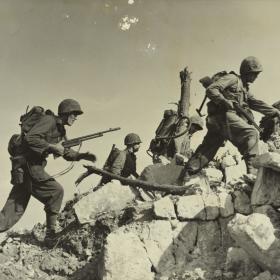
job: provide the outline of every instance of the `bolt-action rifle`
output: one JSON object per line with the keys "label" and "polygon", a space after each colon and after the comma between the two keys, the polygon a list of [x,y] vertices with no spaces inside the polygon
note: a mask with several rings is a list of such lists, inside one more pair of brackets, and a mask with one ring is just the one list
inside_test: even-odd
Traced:
{"label": "bolt-action rifle", "polygon": [[122,129],[119,127],[116,128],[110,128],[107,130],[102,131],[91,134],[84,136],[79,137],[64,141],[63,143],[62,141],[62,146],[65,148],[69,148],[80,145],[83,141],[85,141],[96,138],[104,136],[103,135],[103,134]]}

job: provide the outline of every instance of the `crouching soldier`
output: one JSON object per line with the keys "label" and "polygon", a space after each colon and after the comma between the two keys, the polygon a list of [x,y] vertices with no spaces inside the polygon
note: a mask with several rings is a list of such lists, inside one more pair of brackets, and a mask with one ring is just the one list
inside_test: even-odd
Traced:
{"label": "crouching soldier", "polygon": [[[61,156],[68,161],[78,161],[82,159],[93,161],[97,160],[94,154],[77,152],[71,149],[66,149],[62,146],[61,141],[66,139],[65,125],[69,126],[73,125],[78,115],[83,113],[78,102],[72,99],[65,99],[58,105],[58,116],[51,113],[43,115],[29,130],[26,134],[22,135],[22,144],[21,148],[23,152],[24,163],[20,166],[23,171],[22,180],[17,180],[14,185],[4,206],[0,214],[0,232],[8,231],[23,215],[28,204],[31,195],[45,205],[44,209],[46,213],[46,234],[45,241],[47,246],[52,246],[56,239],[56,232],[55,234],[57,216],[61,207],[64,191],[62,186],[51,176],[45,171],[46,159],[50,153],[56,156]],[[11,144],[8,151],[13,155],[14,150]]]}
{"label": "crouching soldier", "polygon": [[[139,176],[136,170],[136,157],[135,153],[139,152],[140,145],[142,141],[138,135],[134,133],[129,133],[124,140],[124,144],[126,145],[126,149],[122,150],[117,149],[113,146],[112,150],[105,163],[103,169],[114,174],[119,175],[126,178],[132,175],[133,177],[138,178]],[[112,180],[107,176],[103,176],[99,185],[104,185]]]}
{"label": "crouching soldier", "polygon": [[233,145],[237,147],[239,151],[242,155],[247,167],[247,173],[254,173],[254,169],[252,165],[252,161],[259,151],[258,145],[259,141],[259,136],[258,132],[248,121],[244,115],[237,111],[235,104],[236,103],[245,110],[252,118],[252,113],[250,109],[254,110],[268,116],[279,116],[279,111],[275,108],[268,105],[264,102],[255,98],[249,91],[249,84],[254,82],[259,74],[262,70],[262,66],[255,57],[247,57],[242,62],[240,68],[240,76],[232,72],[223,76],[208,86],[206,92],[207,96],[211,100],[208,104],[208,112],[207,125],[208,131],[202,143],[197,149],[194,154],[185,165],[185,174],[195,174],[208,164],[214,157],[225,140],[229,140]]}

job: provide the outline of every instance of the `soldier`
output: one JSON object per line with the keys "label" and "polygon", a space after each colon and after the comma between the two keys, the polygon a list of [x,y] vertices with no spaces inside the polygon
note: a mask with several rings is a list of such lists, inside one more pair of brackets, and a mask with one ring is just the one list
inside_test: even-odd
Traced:
{"label": "soldier", "polygon": [[[72,161],[85,160],[96,161],[96,155],[89,153],[80,153],[70,149],[65,150],[60,142],[67,137],[64,125],[72,126],[78,116],[83,113],[78,102],[72,99],[65,99],[58,105],[58,116],[49,113],[41,117],[27,133],[23,138],[22,147],[24,154],[24,164],[22,165],[23,175],[23,181],[14,185],[10,193],[6,203],[0,213],[0,232],[8,231],[23,215],[29,201],[31,195],[44,204],[44,209],[46,213],[46,234],[45,241],[47,246],[51,246],[57,237],[55,233],[57,216],[61,207],[64,191],[62,186],[52,177],[45,171],[46,159],[49,154],[57,156],[63,156],[64,160]],[[9,148],[10,153],[13,154],[11,145]]]}
{"label": "soldier", "polygon": [[243,60],[240,67],[240,76],[232,72],[227,74],[215,81],[207,88],[206,93],[211,101],[207,104],[208,108],[207,126],[208,130],[201,145],[197,149],[194,154],[185,165],[184,175],[197,173],[211,161],[220,147],[222,146],[225,140],[231,141],[238,149],[246,163],[248,173],[253,173],[254,169],[252,165],[252,160],[258,153],[258,149],[259,135],[256,129],[250,125],[244,116],[237,113],[234,106],[235,102],[242,106],[246,111],[252,115],[251,109],[259,112],[265,115],[272,116],[279,116],[279,111],[271,106],[262,101],[255,98],[249,91],[249,83],[253,83],[259,74],[263,69],[257,58],[250,56]]}
{"label": "soldier", "polygon": [[[104,166],[105,170],[117,175],[124,177],[134,176],[135,178],[139,177],[136,170],[136,157],[135,153],[139,151],[140,145],[142,142],[138,134],[133,133],[129,133],[124,139],[124,143],[127,148],[121,151],[115,148],[113,148]],[[103,176],[100,184],[103,185],[111,181],[111,179],[106,176]]]}

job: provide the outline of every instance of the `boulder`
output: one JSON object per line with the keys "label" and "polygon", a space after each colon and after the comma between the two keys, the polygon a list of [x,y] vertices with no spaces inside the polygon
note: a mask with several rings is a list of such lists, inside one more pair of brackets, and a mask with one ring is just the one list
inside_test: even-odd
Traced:
{"label": "boulder", "polygon": [[177,165],[173,162],[165,165],[160,163],[151,165],[146,167],[144,169],[140,175],[139,179],[144,181],[148,181],[148,182],[161,184],[178,185],[180,184],[180,176],[184,168],[185,167]]}
{"label": "boulder", "polygon": [[224,169],[225,177],[226,184],[227,183],[231,181],[236,180],[243,176],[245,173],[246,175],[246,169],[244,165],[240,164],[237,165],[229,166]]}
{"label": "boulder", "polygon": [[169,221],[164,221],[156,220],[158,221],[147,222],[142,224],[140,229],[138,229],[140,239],[143,243],[146,250],[148,256],[156,272],[161,275],[168,275],[175,264],[175,260],[173,252],[173,236],[171,224]]}
{"label": "boulder", "polygon": [[168,195],[165,197],[160,199],[154,202],[153,208],[154,214],[157,218],[164,219],[176,219],[176,215],[174,206],[173,202]]}
{"label": "boulder", "polygon": [[250,202],[250,200],[248,196],[245,192],[241,191],[236,191],[233,193],[234,201],[234,208],[237,213],[243,214],[247,215],[252,213],[252,208]]}
{"label": "boulder", "polygon": [[211,193],[207,195],[202,195],[202,200],[203,200],[206,213],[206,220],[215,220],[219,215],[219,209],[220,205],[218,196],[214,193]]}
{"label": "boulder", "polygon": [[191,195],[187,196],[179,197],[179,198],[176,204],[177,208],[177,214],[179,219],[181,220],[194,219],[205,220],[206,218],[206,214],[205,205],[201,195]]}
{"label": "boulder", "polygon": [[221,217],[228,217],[234,214],[234,208],[232,200],[232,196],[228,193],[224,191],[217,194],[218,195],[219,203],[219,210]]}
{"label": "boulder", "polygon": [[217,185],[222,181],[223,177],[223,172],[222,174],[221,170],[211,167],[207,168],[204,169],[205,174],[208,179],[211,186],[213,185]]}
{"label": "boulder", "polygon": [[102,262],[99,268],[99,275],[100,279],[107,280],[150,280],[154,279],[154,273],[151,272],[152,265],[142,243],[137,235],[131,232],[125,232],[121,229],[111,233],[107,237],[107,242],[103,254]]}
{"label": "boulder", "polygon": [[263,167],[275,170],[275,171],[280,172],[280,154],[275,152],[269,152],[260,155],[255,158],[253,162],[254,167],[258,168]]}
{"label": "boulder", "polygon": [[274,228],[268,217],[262,214],[257,213],[253,213],[252,215],[246,216],[240,214],[236,214],[235,218],[231,220],[228,226],[230,234],[237,243],[239,245],[248,253],[255,262],[261,266],[264,270],[268,270],[276,274],[280,274],[280,240],[275,237],[274,232]]}
{"label": "boulder", "polygon": [[226,260],[226,271],[228,272],[232,272],[236,275],[242,273],[242,275],[246,275],[252,279],[252,278],[260,273],[260,268],[254,261],[247,253],[247,252],[243,250],[245,249],[239,248],[230,247],[228,250]]}
{"label": "boulder", "polygon": [[173,231],[174,256],[175,258],[176,266],[177,268],[182,267],[188,262],[192,259],[191,252],[194,250],[196,243],[198,231],[198,227],[197,222],[191,221],[189,222],[179,222],[176,227]]}
{"label": "boulder", "polygon": [[76,215],[78,219],[81,224],[88,223],[94,223],[97,217],[105,212],[112,212],[110,211],[118,212],[125,208],[128,204],[132,202],[136,197],[134,191],[128,186],[121,185],[120,183],[114,181],[105,185],[96,191],[91,193],[84,197],[76,203],[73,207]]}
{"label": "boulder", "polygon": [[255,206],[267,205],[271,205],[276,207],[280,207],[280,172],[278,172],[269,168],[260,167],[258,171],[256,182],[255,182],[253,190],[251,197],[251,204]]}

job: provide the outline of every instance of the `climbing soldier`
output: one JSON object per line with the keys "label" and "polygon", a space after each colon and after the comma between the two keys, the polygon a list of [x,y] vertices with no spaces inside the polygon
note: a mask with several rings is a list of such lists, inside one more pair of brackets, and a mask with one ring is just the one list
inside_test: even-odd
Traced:
{"label": "climbing soldier", "polygon": [[258,132],[247,120],[241,113],[237,112],[237,106],[240,105],[249,115],[253,117],[252,113],[250,109],[254,110],[268,116],[279,116],[279,111],[275,108],[268,105],[264,102],[255,98],[249,91],[249,83],[253,83],[259,74],[263,69],[257,58],[250,56],[243,60],[240,67],[240,76],[232,72],[221,77],[212,83],[207,88],[206,93],[210,101],[208,104],[208,110],[207,125],[208,131],[202,143],[197,149],[194,154],[185,165],[184,173],[186,176],[197,173],[213,159],[218,150],[223,144],[225,140],[231,141],[238,149],[246,163],[248,173],[254,173],[254,169],[252,165],[252,160],[258,153],[258,148],[259,136]]}
{"label": "climbing soldier", "polygon": [[[138,135],[134,133],[130,133],[125,136],[124,143],[126,145],[126,149],[120,150],[114,147],[113,148],[105,164],[103,169],[112,173],[126,178],[130,176],[137,178],[140,176],[137,174],[136,165],[136,157],[135,153],[139,152],[140,145],[142,141]],[[100,184],[103,185],[111,181],[110,177],[103,176]]]}
{"label": "climbing soldier", "polygon": [[[96,161],[96,155],[89,153],[80,153],[70,149],[65,149],[60,142],[66,139],[65,125],[72,126],[78,116],[83,113],[78,102],[72,99],[65,99],[58,105],[58,116],[54,115],[50,110],[46,111],[26,133],[11,138],[8,149],[14,166],[13,168],[15,172],[12,177],[13,187],[6,202],[0,214],[0,232],[8,231],[23,215],[28,204],[31,195],[44,204],[44,209],[46,213],[46,234],[45,241],[47,246],[52,246],[56,239],[56,232],[55,234],[57,216],[61,207],[64,191],[62,186],[51,176],[45,171],[46,159],[50,153],[56,156],[61,156],[68,161],[77,161],[83,159],[85,160]],[[21,139],[21,144],[17,145],[15,141]]]}

